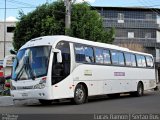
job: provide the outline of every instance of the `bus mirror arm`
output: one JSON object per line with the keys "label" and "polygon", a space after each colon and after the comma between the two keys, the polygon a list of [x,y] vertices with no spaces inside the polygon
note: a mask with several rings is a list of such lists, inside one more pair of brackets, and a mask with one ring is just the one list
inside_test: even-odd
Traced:
{"label": "bus mirror arm", "polygon": [[62,63],[62,55],[60,50],[58,49],[54,49],[53,52],[57,54],[57,61],[58,63]]}

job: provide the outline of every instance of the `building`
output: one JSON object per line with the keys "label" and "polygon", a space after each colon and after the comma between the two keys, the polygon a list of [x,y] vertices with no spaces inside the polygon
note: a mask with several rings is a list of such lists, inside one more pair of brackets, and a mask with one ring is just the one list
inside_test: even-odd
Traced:
{"label": "building", "polygon": [[159,66],[160,60],[160,9],[152,8],[147,8],[127,7],[95,7],[96,10],[100,13],[103,18],[104,23],[104,27],[107,29],[114,27],[115,29],[115,37],[114,44],[132,44],[134,43],[142,45],[145,49],[145,52],[152,54],[154,57],[156,62],[156,66],[159,72],[158,73],[160,77],[160,64]]}
{"label": "building", "polygon": [[[9,52],[11,48],[12,50],[13,48],[13,44],[12,46],[13,38],[13,32],[15,28],[16,24],[15,22],[6,22],[6,38],[5,42],[4,41],[4,22],[1,21],[0,24],[0,32],[1,30],[0,35],[0,60],[1,62],[4,58],[4,51],[5,51],[5,56],[6,55],[8,55],[11,53]],[[4,49],[4,43],[5,43],[5,49],[5,50]]]}
{"label": "building", "polygon": [[[12,46],[13,38],[13,32],[15,28],[16,24],[16,22],[8,21],[6,23],[6,37],[4,37],[4,21],[0,21],[0,32],[1,30],[0,35],[0,76],[4,75],[3,74],[2,66],[4,57],[4,52],[5,54],[5,56],[10,55],[10,50],[13,49],[13,44]],[[8,69],[5,71],[9,74],[10,71]],[[4,42],[4,38],[6,38],[5,40]]]}

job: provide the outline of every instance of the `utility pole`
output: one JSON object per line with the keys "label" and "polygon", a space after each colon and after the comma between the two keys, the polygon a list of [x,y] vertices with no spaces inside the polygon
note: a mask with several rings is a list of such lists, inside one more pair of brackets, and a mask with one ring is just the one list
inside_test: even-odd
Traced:
{"label": "utility pole", "polygon": [[[4,59],[6,55],[6,51],[5,53],[6,49],[6,45],[5,47],[6,41],[6,0],[5,0],[5,4],[4,17]],[[5,76],[5,68],[3,68],[3,73]]]}
{"label": "utility pole", "polygon": [[5,57],[5,49],[6,37],[6,0],[5,1],[5,5],[4,18],[4,59]]}
{"label": "utility pole", "polygon": [[64,0],[64,4],[66,7],[65,21],[65,27],[66,29],[70,29],[71,25],[71,1],[73,0]]}

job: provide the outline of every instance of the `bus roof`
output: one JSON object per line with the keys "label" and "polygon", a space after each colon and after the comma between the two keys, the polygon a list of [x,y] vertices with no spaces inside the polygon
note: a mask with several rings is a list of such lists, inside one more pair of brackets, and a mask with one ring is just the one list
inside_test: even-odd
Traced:
{"label": "bus roof", "polygon": [[43,46],[47,45],[50,46],[56,44],[54,43],[58,43],[58,42],[63,40],[66,41],[78,43],[85,44],[93,46],[102,47],[112,49],[124,51],[129,52],[140,54],[148,55],[153,56],[150,54],[145,53],[134,51],[132,51],[127,48],[121,47],[115,45],[103,43],[90,41],[91,40],[86,40],[78,38],[66,36],[64,35],[54,35],[52,36],[44,36],[32,39],[22,46],[20,49],[23,49],[28,47],[39,46]]}

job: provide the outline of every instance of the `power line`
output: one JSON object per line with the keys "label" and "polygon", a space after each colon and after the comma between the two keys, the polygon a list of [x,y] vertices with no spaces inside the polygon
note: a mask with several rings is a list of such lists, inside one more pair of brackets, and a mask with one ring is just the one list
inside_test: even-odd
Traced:
{"label": "power line", "polygon": [[15,0],[7,0],[7,2],[11,2],[12,3],[21,5],[26,6],[34,7],[36,6],[28,3],[22,2]]}
{"label": "power line", "polygon": [[[147,8],[149,9],[153,12],[158,15],[160,15],[160,13],[157,9],[153,8]],[[142,2],[141,0],[137,0],[143,5],[144,5],[145,8],[146,4],[145,6],[144,2],[147,3],[145,1]],[[147,4],[147,5],[148,5],[149,4]]]}
{"label": "power line", "polygon": [[153,0],[148,0],[146,1],[152,5],[155,5],[160,4],[160,0],[159,2],[154,0],[154,3]]}
{"label": "power line", "polygon": [[90,4],[84,0],[81,0],[86,3],[92,8],[97,11],[99,11],[97,9]]}
{"label": "power line", "polygon": [[[159,16],[160,14],[160,13],[157,9],[153,8],[150,9],[152,9],[156,12],[157,12]],[[151,3],[145,0],[143,0],[147,5],[147,2],[149,6]]]}
{"label": "power line", "polygon": [[[37,7],[17,7],[13,8],[5,8],[8,9],[26,9],[35,8]],[[4,8],[0,8],[1,9],[6,9]]]}
{"label": "power line", "polygon": [[148,7],[159,7],[160,5],[160,4],[156,5],[151,5]]}

